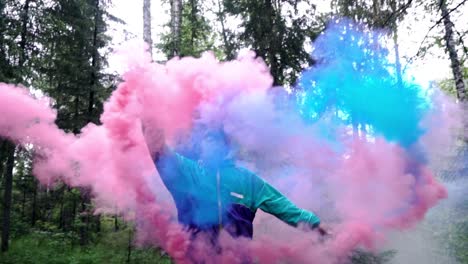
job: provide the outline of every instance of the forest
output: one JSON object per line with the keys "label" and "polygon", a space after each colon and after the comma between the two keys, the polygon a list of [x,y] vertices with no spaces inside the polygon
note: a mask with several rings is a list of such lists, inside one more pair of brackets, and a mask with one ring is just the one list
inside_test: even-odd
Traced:
{"label": "forest", "polygon": [[[400,83],[409,64],[416,62],[422,64],[431,56],[443,61],[448,75],[431,83],[465,108],[468,101],[467,83],[468,77],[468,43],[464,42],[468,33],[466,15],[468,5],[466,0],[338,0],[321,1],[301,0],[153,0],[131,1],[141,12],[130,15],[141,18],[142,35],[129,31],[127,22],[117,10],[122,1],[106,0],[0,0],[0,82],[26,86],[34,96],[46,95],[54,100],[50,103],[57,113],[56,126],[69,133],[77,134],[89,123],[100,124],[105,103],[122,80],[110,59],[117,46],[117,30],[123,40],[140,39],[147,43],[154,62],[163,64],[176,57],[198,57],[210,50],[219,61],[234,60],[238,53],[245,49],[251,50],[267,64],[275,86],[281,86],[294,91],[304,69],[311,67],[317,62],[311,55],[311,44],[326,30],[328,21],[343,17],[364,25],[371,30],[382,32],[380,41],[384,42],[393,63],[394,71]],[[138,246],[134,243],[135,223],[125,220],[120,214],[96,214],[91,189],[84,187],[71,187],[63,183],[42,184],[33,175],[35,149],[0,137],[0,200],[1,244],[0,263],[173,263],[171,257],[160,247],[153,245]],[[437,178],[450,186],[462,186],[452,197],[459,199],[432,209],[444,212],[444,216],[428,220],[427,227],[439,226],[430,234],[441,241],[436,248],[455,263],[468,263],[468,199],[466,193],[468,170],[468,132],[466,124],[453,150],[436,163]],[[391,248],[378,252],[356,251],[349,259],[349,263],[395,263],[400,250]],[[411,51],[404,42],[411,30],[418,31],[424,38],[416,39]],[[155,27],[155,9],[167,15],[163,25]]]}

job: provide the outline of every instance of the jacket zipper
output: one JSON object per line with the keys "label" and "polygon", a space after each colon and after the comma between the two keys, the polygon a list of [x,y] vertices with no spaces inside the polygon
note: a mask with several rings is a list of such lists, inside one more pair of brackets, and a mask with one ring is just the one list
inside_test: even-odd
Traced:
{"label": "jacket zipper", "polygon": [[221,198],[220,181],[220,174],[218,169],[217,173],[217,177],[216,175],[217,181],[217,189],[218,207],[218,214],[219,228],[220,232],[222,228],[222,205]]}

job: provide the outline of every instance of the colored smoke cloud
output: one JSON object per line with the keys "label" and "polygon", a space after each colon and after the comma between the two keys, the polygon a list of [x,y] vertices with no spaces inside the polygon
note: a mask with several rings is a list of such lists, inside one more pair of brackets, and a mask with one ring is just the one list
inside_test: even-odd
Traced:
{"label": "colored smoke cloud", "polygon": [[[174,58],[163,65],[152,63],[142,46],[120,51],[126,67],[122,82],[106,103],[100,126],[89,124],[77,135],[64,133],[54,123],[57,114],[48,105],[47,100],[36,100],[23,88],[2,84],[0,88],[0,135],[20,144],[33,144],[36,155],[34,174],[46,185],[59,179],[74,187],[90,187],[98,213],[117,213],[137,223],[139,243],[160,244],[177,262],[188,263],[190,258],[203,259],[208,263],[240,263],[246,254],[262,263],[275,263],[282,260],[294,263],[338,263],[346,259],[355,248],[363,246],[373,250],[384,242],[388,231],[412,227],[423,219],[428,210],[447,195],[445,188],[438,182],[428,167],[431,141],[445,143],[458,121],[448,118],[456,107],[447,99],[415,83],[407,75],[399,84],[383,49],[373,42],[373,33],[345,21],[331,24],[315,43],[313,56],[319,63],[304,71],[294,93],[285,92],[282,88],[272,88],[272,79],[266,65],[252,53],[247,53],[233,61],[220,62],[209,52],[198,58]],[[202,239],[192,241],[166,205],[172,201],[167,199],[151,158],[155,147],[162,144],[162,131],[171,146],[188,156],[206,163],[221,162],[220,155],[252,170],[271,183],[300,206],[313,211],[333,225],[335,235],[322,243],[315,233],[280,231],[283,239],[264,226],[278,226],[263,214],[254,222],[259,232],[252,241],[230,238],[226,233],[220,236],[222,251],[219,255]],[[203,143],[209,133],[220,133],[218,149],[207,149]]]}

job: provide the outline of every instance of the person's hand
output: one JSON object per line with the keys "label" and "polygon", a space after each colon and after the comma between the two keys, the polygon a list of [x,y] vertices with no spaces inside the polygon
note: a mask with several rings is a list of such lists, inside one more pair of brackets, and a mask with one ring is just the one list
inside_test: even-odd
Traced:
{"label": "person's hand", "polygon": [[156,126],[143,126],[143,134],[151,156],[154,160],[158,160],[161,155],[165,152],[167,147],[166,147],[164,130]]}
{"label": "person's hand", "polygon": [[330,229],[330,228],[325,225],[321,223],[316,229],[322,237],[323,236],[331,236],[332,234],[331,230]]}

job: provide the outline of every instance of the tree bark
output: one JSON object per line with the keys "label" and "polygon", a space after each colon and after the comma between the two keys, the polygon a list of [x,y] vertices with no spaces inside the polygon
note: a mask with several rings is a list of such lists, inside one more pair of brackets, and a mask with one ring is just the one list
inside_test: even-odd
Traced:
{"label": "tree bark", "polygon": [[151,0],[144,0],[143,5],[143,37],[144,41],[148,44],[148,50],[152,58],[152,45],[153,47],[152,35],[151,20],[152,22],[151,13]]}
{"label": "tree bark", "polygon": [[75,194],[74,192],[73,194],[73,189],[69,189],[69,192],[72,196],[72,206],[70,214],[71,214],[69,220],[69,227],[72,231],[73,229],[77,211],[77,198]]}
{"label": "tree bark", "polygon": [[79,230],[80,236],[80,245],[84,246],[88,244],[89,240],[88,234],[89,228],[89,221],[90,213],[88,209],[88,207],[90,200],[89,196],[88,191],[87,189],[82,189],[82,195],[81,206],[80,219],[81,221]]}
{"label": "tree bark", "polygon": [[129,232],[128,239],[127,254],[127,258],[126,263],[130,263],[131,261],[132,246],[133,234],[133,227],[130,227]]}
{"label": "tree bark", "polygon": [[33,200],[32,207],[31,222],[31,226],[34,227],[36,223],[37,217],[37,182],[33,179],[34,188],[33,191]]}
{"label": "tree bark", "polygon": [[339,12],[342,11],[344,17],[353,19],[355,17],[352,17],[350,8],[352,4],[352,0],[340,0],[335,3],[337,5],[335,5],[337,9],[337,13],[341,13]]}
{"label": "tree bark", "polygon": [[95,218],[96,230],[95,228],[96,233],[100,233],[101,231],[101,215],[96,215]]}
{"label": "tree bark", "polygon": [[92,63],[91,61],[92,67],[90,79],[90,90],[88,100],[88,111],[87,115],[88,115],[87,121],[89,122],[93,121],[93,112],[95,95],[95,91],[97,80],[97,74],[98,68],[97,70],[99,56],[98,45],[97,46],[100,15],[100,11],[99,0],[95,0],[95,15],[94,19],[93,40]]}
{"label": "tree bark", "polygon": [[[95,15],[94,20],[93,43],[92,66],[91,83],[90,92],[88,102],[88,109],[87,118],[88,122],[92,122],[94,118],[93,117],[96,84],[98,83],[99,52],[98,42],[98,38],[99,24],[101,20],[100,11],[99,0],[95,0]],[[92,218],[96,221],[96,231],[100,233],[100,216]],[[87,219],[87,225],[89,225],[89,213]],[[151,23],[149,26],[150,34],[151,39]],[[150,2],[150,0],[144,0],[146,5],[146,2]],[[87,199],[88,203],[90,200],[88,197]],[[151,22],[151,15],[149,19]]]}
{"label": "tree bark", "polygon": [[6,153],[7,141],[0,138],[0,182],[1,182],[3,175],[3,166],[4,160],[5,160],[7,156]]}
{"label": "tree bark", "polygon": [[227,30],[225,24],[225,13],[221,3],[221,0],[217,0],[218,8],[219,8],[218,13],[217,15],[221,25],[221,32],[224,44],[226,57],[226,60],[230,60],[234,59],[233,49],[234,51],[233,45],[229,42],[227,34]]}
{"label": "tree bark", "polygon": [[277,57],[279,49],[280,34],[277,29],[277,14],[274,8],[271,0],[265,0],[264,4],[265,10],[267,13],[269,23],[270,31],[266,34],[270,35],[269,39],[270,38],[267,57],[269,61],[270,66],[270,70],[273,77],[273,85],[275,86],[280,85],[280,81],[279,76],[281,75],[280,70],[280,66]]}
{"label": "tree bark", "polygon": [[[395,67],[397,78],[397,85],[400,89],[401,88],[403,87],[402,72],[400,58],[399,50],[398,37],[398,33],[397,16],[396,14],[392,21],[393,35],[394,48],[395,56]],[[392,0],[390,3],[392,14],[395,14],[397,11],[397,5],[396,0]]]}
{"label": "tree bark", "polygon": [[[27,28],[29,13],[29,9],[31,0],[26,0],[24,4],[22,15],[22,27],[20,43],[20,55],[18,63],[19,68],[21,72],[23,71],[23,67],[26,60],[26,53],[27,33]],[[21,73],[21,77],[23,77],[22,75]]]}
{"label": "tree bark", "polygon": [[118,217],[117,215],[114,215],[114,230],[115,232],[119,230],[119,226]]}
{"label": "tree bark", "polygon": [[171,0],[171,25],[172,47],[172,57],[174,57],[180,55],[181,35],[181,30],[182,8],[182,1],[180,0]]}
{"label": "tree bark", "polygon": [[399,49],[398,38],[398,34],[397,29],[394,30],[393,39],[394,43],[395,61],[395,67],[397,78],[397,85],[399,88],[403,88],[402,71],[400,59]]}
{"label": "tree bark", "polygon": [[61,192],[60,197],[60,208],[59,215],[58,228],[64,230],[65,230],[65,226],[64,221],[65,223],[64,217],[65,212],[64,214],[65,207],[64,209],[65,197],[65,187],[64,185],[60,191]]}
{"label": "tree bark", "polygon": [[86,210],[86,204],[83,200],[81,203],[80,221],[81,221],[79,229],[80,239],[80,245],[84,246],[85,245],[88,243],[87,229],[88,225],[87,217],[88,213]]}
{"label": "tree bark", "polygon": [[447,4],[445,0],[440,0],[440,7],[443,19],[445,29],[445,33],[444,38],[446,43],[446,47],[449,54],[449,57],[451,61],[451,66],[453,74],[456,87],[457,98],[463,103],[466,99],[466,89],[465,84],[463,79],[463,75],[461,65],[456,49],[456,44],[453,38],[453,24],[451,21],[449,13],[447,9]]}
{"label": "tree bark", "polygon": [[[0,63],[5,64],[7,64],[6,51],[6,46],[4,42],[5,40],[3,34],[0,34]],[[0,32],[5,32],[6,25],[6,21],[4,11],[6,3],[2,0],[1,2],[0,0]],[[2,80],[0,81],[4,81],[6,80]],[[2,73],[1,70],[0,73]]]}
{"label": "tree bark", "polygon": [[21,208],[21,216],[24,217],[25,215],[25,209],[27,188],[26,179],[22,179],[22,184],[23,194]]}
{"label": "tree bark", "polygon": [[5,179],[4,180],[4,184],[3,207],[3,215],[2,232],[1,251],[4,252],[8,251],[9,246],[10,228],[10,218],[12,203],[12,181],[13,175],[15,146],[11,143],[7,143],[7,152],[6,150],[7,158],[6,167],[4,175]]}
{"label": "tree bark", "polygon": [[190,45],[190,50],[192,54],[190,55],[193,55],[195,50],[195,45],[196,31],[195,27],[196,23],[196,16],[198,11],[197,8],[197,1],[193,0],[190,0],[191,9],[190,14],[191,26]]}
{"label": "tree bark", "polygon": [[376,28],[380,28],[381,26],[380,22],[379,24],[380,18],[380,10],[381,12],[380,1],[382,0],[373,0],[372,4],[373,12],[373,27]]}

